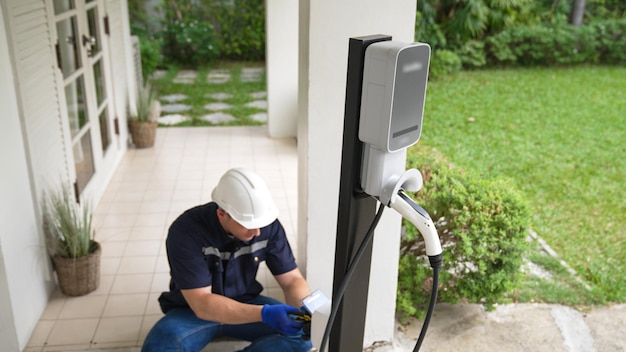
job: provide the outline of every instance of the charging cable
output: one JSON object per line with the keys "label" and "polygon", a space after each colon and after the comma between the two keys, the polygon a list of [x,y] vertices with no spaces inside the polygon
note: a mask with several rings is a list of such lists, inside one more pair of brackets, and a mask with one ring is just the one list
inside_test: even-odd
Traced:
{"label": "charging cable", "polygon": [[333,297],[331,313],[328,320],[320,346],[320,351],[323,352],[329,337],[339,307],[348,284],[367,246],[373,237],[374,231],[382,215],[385,205],[381,203],[372,223],[369,228],[358,249],[353,259],[349,265],[345,275],[334,297]]}
{"label": "charging cable", "polygon": [[[432,236],[423,234],[424,225],[432,235],[432,231],[436,237],[436,230],[431,220],[426,211],[414,202],[401,191],[398,194],[403,202],[393,202],[389,205],[406,217],[408,208],[398,205],[401,203],[408,204],[411,209],[418,212],[422,220],[427,219],[426,223],[422,222],[416,223],[415,219],[408,218],[418,229],[427,242],[428,247],[427,254],[429,258],[430,264],[433,269],[433,283],[429,305],[423,325],[420,334],[413,351],[416,352],[420,349],[426,334],[436,303],[438,292],[439,270],[442,264],[442,253],[437,236],[437,241],[430,241]],[[333,299],[331,313],[325,329],[319,351],[323,352],[329,339],[330,333],[345,291],[356,268],[366,248],[373,237],[374,231],[377,226],[386,205],[381,203],[375,216],[353,259],[350,263],[343,279]]]}

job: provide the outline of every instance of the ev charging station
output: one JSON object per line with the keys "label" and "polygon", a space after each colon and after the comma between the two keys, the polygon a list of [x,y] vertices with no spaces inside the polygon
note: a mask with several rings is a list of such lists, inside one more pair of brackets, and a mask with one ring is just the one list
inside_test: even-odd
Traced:
{"label": "ev charging station", "polygon": [[[405,170],[406,149],[418,141],[421,131],[430,56],[430,47],[423,43],[394,43],[388,35],[373,35],[364,37],[350,38],[349,43],[344,122],[333,289],[333,309],[327,326],[328,350],[322,340],[321,352],[361,352],[363,346],[372,250],[371,236],[384,207],[391,207],[414,224],[424,238],[427,254],[436,272],[441,264],[441,247],[435,227],[427,212],[411,200],[403,191],[418,191],[422,185],[422,174],[416,169]],[[432,293],[436,301],[436,278]],[[430,303],[434,309],[433,296]],[[422,329],[421,340],[426,330]],[[377,214],[377,204],[381,205]]]}

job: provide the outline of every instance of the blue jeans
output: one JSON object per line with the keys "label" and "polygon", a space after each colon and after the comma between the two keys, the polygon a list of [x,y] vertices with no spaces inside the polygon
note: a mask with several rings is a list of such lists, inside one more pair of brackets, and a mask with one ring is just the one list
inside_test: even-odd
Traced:
{"label": "blue jeans", "polygon": [[[200,351],[213,340],[220,337],[229,337],[252,342],[242,351],[247,352],[280,351],[310,351],[312,347],[311,341],[302,340],[300,334],[296,336],[285,336],[275,331],[268,325],[261,322],[236,325],[222,324],[197,318],[190,308],[180,308],[171,310],[152,327],[145,340],[141,352],[164,352],[168,351],[185,352],[195,352]],[[272,298],[263,296],[259,296],[245,303],[260,305],[282,303]]]}

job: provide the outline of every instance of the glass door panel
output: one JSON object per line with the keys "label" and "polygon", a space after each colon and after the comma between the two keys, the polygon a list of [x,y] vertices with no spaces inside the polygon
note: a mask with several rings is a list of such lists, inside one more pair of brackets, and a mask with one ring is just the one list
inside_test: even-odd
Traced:
{"label": "glass door panel", "polygon": [[111,136],[108,120],[108,111],[105,107],[99,115],[100,132],[101,138],[102,151],[105,152],[112,143]]}
{"label": "glass door panel", "polygon": [[61,14],[62,13],[75,8],[74,0],[53,0],[54,11],[55,15]]}
{"label": "glass door panel", "polygon": [[88,129],[73,145],[73,150],[76,173],[76,181],[79,194],[81,194],[94,174],[95,172],[95,167],[93,157],[91,134]]}
{"label": "glass door panel", "polygon": [[91,63],[93,76],[93,80],[96,96],[96,105],[98,113],[101,143],[103,154],[105,153],[112,142],[111,136],[112,134],[112,117],[108,108],[109,102],[107,98],[106,76],[104,64],[104,56],[102,48],[102,38],[99,11],[99,7],[95,1],[87,1],[87,9],[86,14],[88,33],[88,38],[85,45]]}
{"label": "glass door panel", "polygon": [[101,59],[93,64],[93,71],[95,84],[97,104],[100,108],[105,101],[106,95],[105,82],[103,64],[103,60]]}
{"label": "glass door panel", "polygon": [[65,79],[82,67],[82,63],[79,44],[75,38],[79,38],[76,15],[57,22],[58,50],[60,61],[59,65],[63,73]]}
{"label": "glass door panel", "polygon": [[82,128],[86,126],[88,122],[88,113],[86,109],[85,101],[83,77],[79,76],[74,80],[68,83],[65,88],[66,102],[70,129],[72,140],[80,133]]}
{"label": "glass door panel", "polygon": [[87,44],[85,45],[88,52],[88,56],[92,57],[98,54],[101,50],[100,37],[98,29],[98,19],[97,6],[87,11],[88,28],[89,32],[87,37],[84,39]]}

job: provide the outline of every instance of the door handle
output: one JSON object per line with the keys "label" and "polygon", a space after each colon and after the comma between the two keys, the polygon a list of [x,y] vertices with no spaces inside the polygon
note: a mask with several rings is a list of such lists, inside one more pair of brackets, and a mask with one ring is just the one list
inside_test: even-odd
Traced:
{"label": "door handle", "polygon": [[90,58],[92,55],[92,48],[96,43],[96,38],[92,36],[83,35],[82,38],[82,42],[87,51],[87,54]]}
{"label": "door handle", "polygon": [[96,38],[91,36],[89,37],[85,35],[83,35],[83,45],[85,46],[89,46],[89,47],[96,44]]}

